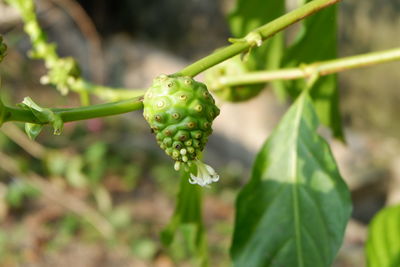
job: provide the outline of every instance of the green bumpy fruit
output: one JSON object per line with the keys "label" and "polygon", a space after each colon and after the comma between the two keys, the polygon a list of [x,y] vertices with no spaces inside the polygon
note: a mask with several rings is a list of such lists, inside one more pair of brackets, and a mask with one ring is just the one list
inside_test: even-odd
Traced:
{"label": "green bumpy fruit", "polygon": [[223,100],[231,102],[239,102],[248,100],[258,95],[262,90],[265,86],[265,84],[246,85],[234,86],[225,86],[221,87],[218,83],[218,79],[223,76],[235,76],[247,73],[255,69],[255,63],[249,62],[244,63],[238,55],[225,61],[206,71],[205,74],[206,82],[209,87],[217,96]]}
{"label": "green bumpy fruit", "polygon": [[196,81],[189,77],[173,77],[165,75],[161,75],[154,80],[152,85],[147,91],[143,99],[144,109],[143,114],[156,137],[159,146],[170,156],[177,162],[187,163],[196,159],[199,154],[204,148],[208,140],[208,136],[212,133],[212,123],[216,116],[218,116],[220,111],[216,105],[214,100],[204,84]]}

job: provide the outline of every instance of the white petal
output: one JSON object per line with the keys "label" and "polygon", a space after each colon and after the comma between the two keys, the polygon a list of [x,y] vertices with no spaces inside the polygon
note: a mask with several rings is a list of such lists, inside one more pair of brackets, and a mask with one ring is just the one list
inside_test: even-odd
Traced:
{"label": "white petal", "polygon": [[198,160],[197,159],[194,163],[196,164],[197,168],[197,175],[190,174],[189,182],[192,184],[197,184],[201,186],[207,186],[208,188],[208,185],[219,180],[219,176],[211,166],[207,165],[202,162]]}
{"label": "white petal", "polygon": [[214,169],[210,166],[206,164],[204,164],[207,170],[211,175],[215,175],[216,173]]}
{"label": "white petal", "polygon": [[217,176],[213,176],[212,179],[213,182],[217,182],[219,179],[219,175],[215,175]]}
{"label": "white petal", "polygon": [[190,177],[189,182],[192,184],[198,184],[202,186],[203,186],[203,180],[202,182],[201,178],[197,177],[192,174],[190,174]]}
{"label": "white petal", "polygon": [[195,175],[190,174],[190,178],[188,179],[189,183],[193,184],[197,184],[197,179],[196,178],[198,177],[193,176]]}

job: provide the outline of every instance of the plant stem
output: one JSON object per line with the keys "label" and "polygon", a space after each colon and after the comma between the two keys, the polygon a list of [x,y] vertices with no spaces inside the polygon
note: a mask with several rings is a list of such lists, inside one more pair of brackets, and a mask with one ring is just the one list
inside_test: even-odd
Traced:
{"label": "plant stem", "polygon": [[[265,40],[294,23],[326,7],[341,1],[342,0],[314,0],[260,27],[259,27],[248,34],[254,33],[258,34]],[[237,42],[213,53],[186,67],[174,75],[187,76],[193,77],[213,66],[225,60],[248,50],[253,44],[250,42],[242,41],[244,42]]]}
{"label": "plant stem", "polygon": [[[71,90],[80,94],[84,102],[88,102],[88,93],[98,96],[100,99],[108,101],[115,101],[132,98],[139,95],[136,90],[122,89],[116,89],[109,87],[94,84],[85,80],[80,74],[78,65],[75,60],[69,57],[60,57],[57,53],[55,44],[48,42],[46,35],[40,26],[35,11],[36,6],[34,0],[5,0],[11,5],[15,7],[20,12],[24,25],[24,29],[30,38],[32,45],[32,50],[29,55],[34,58],[44,60],[48,72],[42,82],[51,84],[64,94]],[[0,60],[2,56],[1,39],[0,40]]]}
{"label": "plant stem", "polygon": [[[262,83],[268,81],[282,79],[290,79],[307,78],[317,74],[321,76],[346,70],[382,63],[393,61],[400,60],[400,48],[387,50],[332,60],[326,61],[301,66],[297,68],[293,68],[274,71],[264,71],[256,72],[235,76],[227,76],[221,77],[218,84],[221,86],[232,86],[246,84]],[[103,104],[75,108],[61,109],[51,109],[57,114],[59,114],[64,122],[89,119],[97,117],[101,117],[120,114],[133,111],[138,110],[143,108],[142,99],[142,95],[133,99]],[[4,122],[11,121],[18,121],[36,123],[40,123],[30,111],[6,106],[3,109]]]}
{"label": "plant stem", "polygon": [[[116,90],[106,87],[95,85],[83,79],[75,73],[75,68],[73,60],[69,58],[60,58],[55,51],[55,46],[48,43],[46,38],[42,30],[39,25],[34,9],[34,2],[30,0],[23,2],[16,0],[6,0],[20,10],[23,19],[25,23],[25,30],[32,39],[33,53],[36,58],[44,59],[49,70],[49,75],[44,79],[54,83],[63,92],[69,88],[79,93],[87,92],[98,95],[102,98],[114,99],[132,94],[138,97],[132,99],[104,104],[65,109],[52,109],[56,114],[60,115],[64,122],[89,119],[94,118],[125,113],[143,108],[142,99],[143,90],[140,92]],[[264,40],[270,37],[292,24],[314,13],[323,8],[338,2],[341,0],[315,0],[249,33],[255,35],[259,36]],[[250,42],[244,38],[244,39],[218,51],[188,66],[175,75],[190,76],[192,77],[209,68],[229,58],[249,49],[254,43]],[[41,122],[33,115],[31,111],[18,108],[3,106],[2,110],[3,118],[2,122],[13,121],[18,121],[42,124],[47,122]],[[52,76],[60,73],[52,74],[55,70],[60,71],[65,74],[60,76]]]}
{"label": "plant stem", "polygon": [[317,73],[320,76],[322,76],[347,70],[357,68],[393,61],[400,60],[400,48],[393,49],[359,55],[326,61],[318,62],[306,65],[302,65],[297,68],[290,68],[273,71],[258,71],[240,75],[232,76],[222,76],[217,83],[218,87],[217,90],[225,86],[233,86],[247,84],[252,84],[261,83],[274,80],[287,80],[303,78],[308,78]]}
{"label": "plant stem", "polygon": [[[133,111],[143,109],[142,97],[138,97],[133,99],[120,101],[103,104],[94,105],[75,108],[57,109],[52,109],[56,114],[60,115],[63,122],[68,122],[108,116],[113,115],[121,114]],[[33,123],[43,124],[43,122],[39,122],[35,116],[33,115],[31,111],[18,108],[10,107],[6,106],[4,122],[11,121],[17,121]]]}
{"label": "plant stem", "polygon": [[96,96],[100,99],[106,101],[115,101],[124,100],[137,97],[144,95],[146,89],[135,89],[115,88],[99,85],[94,84],[81,78],[77,78],[73,83],[70,89],[79,93],[83,93],[86,92]]}

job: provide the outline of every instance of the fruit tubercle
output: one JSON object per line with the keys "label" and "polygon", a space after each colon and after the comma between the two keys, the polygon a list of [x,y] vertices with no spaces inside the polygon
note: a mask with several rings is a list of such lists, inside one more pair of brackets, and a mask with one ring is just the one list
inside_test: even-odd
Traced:
{"label": "fruit tubercle", "polygon": [[206,85],[196,81],[190,77],[161,75],[154,79],[152,86],[147,91],[143,99],[144,109],[143,114],[155,135],[158,144],[170,157],[176,161],[174,169],[178,170],[183,167],[187,172],[191,169],[197,169],[197,173],[191,173],[189,182],[193,184],[197,184],[201,186],[207,186],[213,182],[218,181],[219,177],[213,168],[203,163],[199,160],[200,153],[204,148],[208,140],[208,136],[212,133],[212,123],[215,118],[220,112],[219,108],[215,105],[215,101],[209,92]]}
{"label": "fruit tubercle", "polygon": [[[219,180],[219,176],[214,169],[210,166],[197,159],[194,160],[187,163],[182,163],[185,165],[185,169],[188,169],[188,165],[189,166],[195,163],[197,171],[197,174],[190,173],[189,183],[193,184],[197,184],[203,187],[209,187],[209,183],[210,184]],[[176,160],[174,168],[178,171],[180,169],[182,162]]]}

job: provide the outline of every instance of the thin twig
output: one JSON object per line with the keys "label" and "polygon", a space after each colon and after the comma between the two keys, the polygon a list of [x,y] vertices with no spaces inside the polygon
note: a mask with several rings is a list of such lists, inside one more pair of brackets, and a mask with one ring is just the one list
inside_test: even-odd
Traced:
{"label": "thin twig", "polygon": [[302,6],[268,23],[248,33],[247,37],[252,36],[258,36],[260,39],[254,43],[254,42],[245,37],[240,40],[242,41],[236,41],[232,44],[213,53],[201,59],[186,67],[174,75],[188,76],[193,77],[213,66],[226,60],[227,59],[246,51],[254,46],[259,46],[261,42],[266,40],[289,26],[317,12],[322,9],[342,1],[340,0],[313,0]]}
{"label": "thin twig", "polygon": [[[86,106],[74,108],[56,109],[52,109],[56,115],[59,115],[63,122],[67,122],[90,119],[95,118],[121,114],[133,111],[143,109],[142,97],[133,98],[133,99],[96,105]],[[38,124],[45,124],[50,122],[46,122],[38,120],[30,110],[26,110],[19,108],[9,107],[5,106],[4,117],[4,122],[11,121],[15,121],[28,122]]]}
{"label": "thin twig", "polygon": [[357,68],[365,67],[387,62],[400,60],[400,48],[393,49],[375,52],[337,59],[313,63],[308,65],[304,64],[296,68],[290,68],[272,71],[257,71],[239,75],[231,76],[221,76],[215,84],[217,88],[212,90],[218,90],[225,86],[234,86],[238,85],[262,83],[275,80],[287,80],[304,78],[308,78],[312,76],[316,73],[321,76]]}
{"label": "thin twig", "polygon": [[46,150],[43,146],[38,143],[34,141],[29,139],[25,133],[16,126],[14,124],[10,123],[10,124],[3,125],[1,128],[1,132],[3,133],[27,152],[35,158],[40,159],[45,155],[46,151]]}

